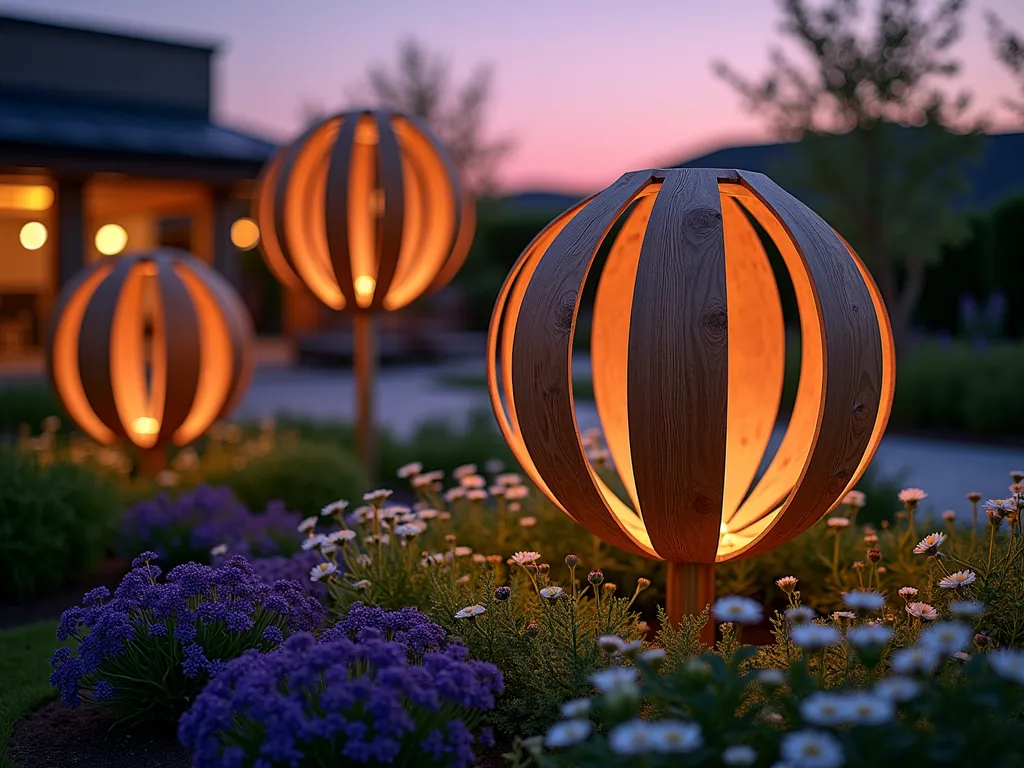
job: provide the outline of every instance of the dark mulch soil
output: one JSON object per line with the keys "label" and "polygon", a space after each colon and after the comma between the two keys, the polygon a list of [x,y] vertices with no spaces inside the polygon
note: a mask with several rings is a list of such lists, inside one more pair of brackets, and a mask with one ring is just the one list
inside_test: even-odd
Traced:
{"label": "dark mulch soil", "polygon": [[0,629],[19,626],[35,622],[59,619],[64,610],[72,606],[79,605],[85,592],[100,585],[113,589],[118,585],[130,566],[129,562],[121,558],[108,558],[102,562],[95,572],[88,575],[78,582],[55,592],[14,602],[0,602]]}
{"label": "dark mulch soil", "polygon": [[178,744],[173,725],[162,730],[130,731],[115,726],[115,717],[111,711],[96,707],[85,706],[72,710],[59,701],[54,701],[27,716],[16,724],[8,748],[8,755],[19,768],[151,768],[188,768],[191,764],[190,753]]}

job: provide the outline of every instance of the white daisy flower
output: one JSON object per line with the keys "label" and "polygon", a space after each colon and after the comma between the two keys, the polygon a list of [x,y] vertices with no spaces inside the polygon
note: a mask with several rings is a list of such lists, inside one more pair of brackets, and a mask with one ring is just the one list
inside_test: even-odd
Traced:
{"label": "white daisy flower", "polygon": [[827,527],[835,529],[844,529],[848,527],[850,523],[848,518],[840,516],[835,516],[827,518]]}
{"label": "white daisy flower", "polygon": [[702,746],[703,742],[700,724],[669,719],[652,722],[649,729],[649,738],[653,752],[661,754],[679,754],[691,752]]}
{"label": "white daisy flower", "polygon": [[444,496],[447,503],[451,503],[457,500],[465,497],[466,490],[461,487],[457,486],[446,491]]}
{"label": "white daisy flower", "polygon": [[346,500],[339,500],[329,504],[322,508],[321,513],[322,516],[329,516],[338,513],[342,513],[349,506],[349,502]]}
{"label": "white daisy flower", "polygon": [[472,548],[467,546],[457,546],[454,551],[455,557],[468,557],[473,554]]}
{"label": "white daisy flower", "polygon": [[523,565],[539,560],[541,557],[540,553],[533,551],[516,551],[510,559],[510,564]]}
{"label": "white daisy flower", "polygon": [[466,499],[472,501],[483,501],[487,499],[488,495],[486,490],[480,489],[469,489],[465,495]]}
{"label": "white daisy flower", "polygon": [[851,611],[834,611],[830,616],[831,620],[838,622],[844,620],[852,620],[856,619],[856,614]]}
{"label": "white daisy flower", "polygon": [[876,695],[863,691],[858,691],[847,695],[846,705],[849,718],[848,723],[855,725],[881,725],[891,721],[896,716],[896,708],[892,699]]}
{"label": "white daisy flower", "polygon": [[412,478],[412,484],[414,488],[421,488],[434,485],[441,482],[443,478],[443,471],[432,471],[427,473],[419,474]]}
{"label": "white daisy flower", "polygon": [[396,526],[394,530],[395,535],[412,538],[424,532],[427,526],[422,522],[416,521],[412,522],[402,523]]}
{"label": "white daisy flower", "polygon": [[616,726],[610,731],[608,737],[608,743],[612,752],[619,755],[646,755],[653,751],[653,741],[652,724],[643,720],[635,719]]}
{"label": "white daisy flower", "polygon": [[807,650],[819,650],[842,643],[843,638],[841,633],[837,628],[811,623],[791,627],[790,638],[795,645]]}
{"label": "white daisy flower", "polygon": [[881,624],[867,624],[860,626],[851,628],[847,633],[847,638],[852,645],[857,648],[879,648],[885,645],[893,636],[893,630],[890,628]]}
{"label": "white daisy flower", "polygon": [[483,564],[487,562],[486,556],[481,553],[472,553],[471,558],[472,562],[479,564]]}
{"label": "white daisy flower", "polygon": [[372,562],[372,558],[367,554],[360,554],[356,559],[357,564],[363,567],[368,567]]}
{"label": "white daisy flower", "polygon": [[298,525],[296,530],[299,532],[306,532],[311,531],[314,529],[317,522],[317,517],[313,516],[304,518]]}
{"label": "white daisy flower", "polygon": [[308,550],[316,548],[320,546],[327,541],[327,536],[323,534],[315,534],[304,539],[301,544],[301,548],[304,550]]}
{"label": "white daisy flower", "polygon": [[924,621],[930,621],[938,618],[938,612],[932,605],[922,602],[910,602],[905,607],[906,612]]}
{"label": "white daisy flower", "polygon": [[522,484],[522,479],[520,475],[515,473],[505,473],[498,475],[495,479],[496,483],[506,488],[513,487]]}
{"label": "white daisy flower", "polygon": [[952,573],[938,582],[939,587],[950,589],[957,589],[970,584],[976,580],[976,573],[970,570],[961,570]]}
{"label": "white daisy flower", "polygon": [[863,491],[855,490],[851,490],[846,493],[841,502],[841,504],[858,508],[864,507],[866,503],[866,496]]}
{"label": "white daisy flower", "polygon": [[900,491],[898,497],[901,502],[908,503],[908,502],[915,503],[923,500],[928,497],[928,494],[920,488],[908,488]]}
{"label": "white daisy flower", "polygon": [[997,649],[987,654],[987,659],[990,666],[997,675],[1005,679],[1024,686],[1024,652],[1011,649]]}
{"label": "white daisy flower", "polygon": [[482,489],[486,488],[488,484],[485,477],[478,474],[471,474],[460,477],[459,479],[459,484],[464,488],[468,490],[475,489]]}
{"label": "white daisy flower", "polygon": [[550,586],[540,590],[539,593],[542,598],[549,600],[556,600],[564,596],[564,589],[558,586]]}
{"label": "white daisy flower", "polygon": [[528,516],[520,518],[519,523],[520,527],[534,527],[537,523],[537,517]]}
{"label": "white daisy flower", "polygon": [[934,552],[943,544],[946,539],[946,534],[939,532],[933,532],[922,539],[913,549],[913,554],[928,554]]}
{"label": "white daisy flower", "polygon": [[210,551],[211,556],[222,556],[226,554],[228,550],[227,545],[222,543],[213,547]]}
{"label": "white daisy flower", "polygon": [[794,590],[798,582],[797,578],[791,575],[777,579],[775,583],[782,591],[788,594]]}
{"label": "white daisy flower", "polygon": [[479,604],[466,607],[456,612],[454,618],[458,619],[473,618],[484,613],[487,609]]}
{"label": "white daisy flower", "polygon": [[722,752],[721,759],[722,763],[727,766],[750,766],[755,764],[757,759],[757,753],[753,748],[747,745],[734,745],[727,748]]}
{"label": "white daisy flower", "polygon": [[592,725],[588,720],[574,719],[554,724],[547,732],[544,738],[544,746],[554,749],[573,746],[586,740],[592,731]]}
{"label": "white daisy flower", "polygon": [[560,708],[561,714],[567,718],[586,718],[590,713],[592,706],[592,701],[588,698],[578,698],[565,701]]}
{"label": "white daisy flower", "polygon": [[477,466],[474,464],[466,464],[455,468],[452,475],[456,480],[461,480],[463,476],[477,474]]}
{"label": "white daisy flower", "polygon": [[373,585],[370,581],[366,579],[362,579],[355,582],[353,585],[357,590],[364,590],[368,589]]}
{"label": "white daisy flower", "polygon": [[800,713],[804,720],[814,725],[823,726],[834,726],[844,724],[850,720],[850,711],[847,705],[848,697],[844,694],[825,692],[814,692],[800,702]]}
{"label": "white daisy flower", "polygon": [[972,617],[980,615],[985,612],[985,606],[981,601],[975,600],[966,600],[962,601],[956,601],[950,604],[949,608],[951,613],[957,617]]}
{"label": "white daisy flower", "polygon": [[814,619],[816,615],[814,611],[807,606],[799,606],[785,610],[784,616],[792,624],[799,624],[809,622]]}
{"label": "white daisy flower", "polygon": [[589,677],[590,681],[597,690],[603,693],[610,693],[635,692],[639,674],[637,668],[611,667],[594,673]]}
{"label": "white daisy flower", "polygon": [[845,756],[840,742],[833,736],[826,732],[811,730],[786,733],[781,740],[780,753],[785,764],[802,768],[841,768],[845,762]]}
{"label": "white daisy flower", "polygon": [[657,665],[665,661],[667,654],[665,650],[661,648],[652,648],[640,653],[638,657],[641,660],[649,664]]}
{"label": "white daisy flower", "polygon": [[327,540],[333,543],[337,543],[339,541],[352,541],[356,538],[357,534],[355,531],[348,529],[341,529],[327,534]]}
{"label": "white daisy flower", "polygon": [[510,501],[520,501],[529,495],[529,487],[525,485],[507,486],[505,493],[505,498]]}
{"label": "white daisy flower", "polygon": [[939,621],[927,627],[921,632],[919,640],[920,645],[941,655],[950,655],[970,647],[973,641],[973,630],[967,625],[961,622],[953,621]]}
{"label": "white daisy flower", "polygon": [[310,580],[316,582],[328,577],[337,571],[337,567],[334,563],[328,562],[322,562],[310,570]]}
{"label": "white daisy flower", "polygon": [[899,596],[903,597],[905,600],[911,597],[915,597],[919,594],[919,590],[917,588],[910,586],[903,586],[898,592]]}
{"label": "white daisy flower", "polygon": [[599,648],[603,651],[609,653],[616,653],[624,646],[625,642],[620,636],[613,634],[599,636],[597,643]]}
{"label": "white daisy flower", "polygon": [[950,656],[951,659],[958,662],[964,663],[968,662],[971,658],[970,654],[963,651],[958,651]]}
{"label": "white daisy flower", "polygon": [[918,672],[925,674],[933,674],[939,663],[940,657],[934,650],[921,646],[912,646],[895,651],[890,658],[890,665],[894,673],[898,675],[909,675]]}
{"label": "white daisy flower", "polygon": [[421,520],[429,520],[437,518],[439,514],[438,510],[430,508],[425,509],[421,509],[416,512],[416,516]]}
{"label": "white daisy flower", "polygon": [[422,463],[418,462],[411,462],[400,467],[397,471],[397,476],[402,479],[407,479],[421,473],[423,469]]}
{"label": "white daisy flower", "polygon": [[769,687],[779,687],[783,685],[785,681],[785,674],[782,670],[776,669],[766,669],[758,672],[757,677],[758,681],[763,685]]}
{"label": "white daisy flower", "polygon": [[880,610],[885,605],[885,599],[883,595],[873,591],[860,590],[856,590],[851,592],[843,593],[843,600],[846,605],[856,610],[861,611],[872,612]]}
{"label": "white daisy flower", "polygon": [[455,580],[455,585],[462,585],[470,583],[471,577],[467,574],[462,576],[461,576]]}
{"label": "white daisy flower", "polygon": [[325,539],[320,545],[319,550],[322,555],[326,555],[331,554],[337,551],[338,547],[333,543]]}
{"label": "white daisy flower", "polygon": [[393,491],[386,489],[378,489],[367,493],[363,495],[363,500],[369,503],[382,502],[392,495]]}
{"label": "white daisy flower", "polygon": [[388,545],[390,542],[390,534],[380,534],[376,536],[372,535],[365,536],[363,540],[365,544],[373,544],[378,541],[384,545]]}
{"label": "white daisy flower", "polygon": [[763,619],[763,608],[761,604],[752,599],[740,596],[729,596],[717,600],[712,609],[712,615],[718,622],[731,622],[741,624],[757,624]]}
{"label": "white daisy flower", "polygon": [[896,675],[887,678],[877,683],[874,687],[874,693],[878,696],[889,698],[896,702],[903,702],[911,700],[919,694],[921,689],[920,684],[911,678]]}

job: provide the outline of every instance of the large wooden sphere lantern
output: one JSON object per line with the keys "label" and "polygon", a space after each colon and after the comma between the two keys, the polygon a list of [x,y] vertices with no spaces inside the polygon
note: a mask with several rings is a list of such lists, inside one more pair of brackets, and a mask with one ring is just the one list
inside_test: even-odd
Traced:
{"label": "large wooden sphere lantern", "polygon": [[61,292],[46,343],[50,379],[67,413],[89,436],[106,445],[126,441],[141,450],[143,469],[152,470],[162,466],[168,444],[185,445],[199,437],[215,420],[227,414],[247,388],[253,367],[253,332],[249,315],[229,282],[203,262],[184,251],[168,249],[101,260],[77,275]]}
{"label": "large wooden sphere lantern", "polygon": [[252,210],[261,232],[261,248],[268,266],[283,285],[295,289],[307,289],[329,308],[353,312],[359,441],[363,459],[372,466],[372,380],[376,356],[369,313],[379,310],[398,310],[426,293],[440,289],[458,272],[470,248],[475,224],[475,206],[458,179],[447,151],[417,119],[395,112],[362,110],[336,115],[319,122],[271,158],[261,174]]}
{"label": "large wooden sphere lantern", "polygon": [[[556,506],[605,541],[629,552],[669,561],[667,608],[672,619],[701,610],[714,597],[713,563],[769,551],[803,532],[836,505],[866,470],[887,424],[895,384],[894,353],[890,324],[879,292],[858,256],[826,222],[764,175],[736,170],[673,169],[633,172],[557,217],[524,251],[505,282],[495,308],[489,335],[489,389],[502,432],[527,473]],[[598,416],[621,487],[618,495],[586,459],[574,410],[571,360],[581,292],[601,244],[615,225],[620,226],[598,279],[591,332],[593,383]],[[758,222],[778,248],[793,285],[800,317],[801,355],[798,391],[781,444],[773,456],[765,457],[781,403],[786,339],[779,290],[768,258],[749,217]]]}

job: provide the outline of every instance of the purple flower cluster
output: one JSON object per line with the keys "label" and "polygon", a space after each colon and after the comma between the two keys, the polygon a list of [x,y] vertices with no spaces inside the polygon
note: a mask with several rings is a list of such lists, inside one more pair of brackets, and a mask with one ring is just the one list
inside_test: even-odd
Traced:
{"label": "purple flower cluster", "polygon": [[135,552],[147,547],[171,562],[178,563],[192,560],[209,561],[211,548],[225,543],[230,553],[259,557],[275,555],[294,551],[298,544],[295,529],[301,517],[286,510],[282,502],[272,502],[262,514],[255,514],[237,499],[230,488],[203,485],[175,496],[164,494],[138,503],[124,512],[121,524],[121,549],[127,552]]}
{"label": "purple flower cluster", "polygon": [[322,643],[343,639],[363,642],[373,639],[382,639],[403,644],[413,656],[419,657],[428,652],[449,650],[449,643],[445,630],[415,608],[409,607],[387,612],[383,607],[355,602],[350,607],[346,617],[324,632],[321,638]]}
{"label": "purple flower cluster", "polygon": [[[328,592],[326,583],[319,581],[315,582],[310,579],[309,574],[312,568],[324,561],[324,557],[316,550],[301,550],[288,557],[283,556],[263,557],[249,560],[253,570],[264,582],[271,583],[280,580],[292,580],[302,585],[305,592],[323,602],[327,600]],[[219,564],[220,558],[214,557],[214,565]]]}
{"label": "purple flower cluster", "polygon": [[192,751],[196,768],[258,765],[327,766],[403,762],[420,766],[450,766],[466,768],[475,764],[474,744],[493,744],[487,728],[473,735],[482,713],[493,708],[503,689],[502,675],[493,664],[468,660],[465,646],[445,643],[441,627],[420,631],[429,621],[410,609],[390,613],[357,605],[355,615],[326,633],[318,644],[310,633],[296,634],[274,651],[263,655],[253,650],[228,663],[222,673],[212,679],[180,721],[179,740]]}
{"label": "purple flower cluster", "polygon": [[293,581],[263,582],[254,572],[245,558],[237,555],[218,567],[189,563],[173,568],[161,583],[161,569],[154,563],[158,555],[147,551],[133,561],[132,567],[112,596],[104,586],[86,593],[81,606],[68,609],[62,616],[57,630],[57,640],[79,639],[77,656],[67,647],[59,648],[52,657],[51,684],[60,690],[62,700],[73,708],[81,702],[80,690],[90,690],[93,701],[112,701],[129,709],[146,704],[147,710],[176,716],[198,692],[208,676],[216,675],[227,661],[250,649],[272,650],[289,634],[317,629],[325,615],[322,605]]}

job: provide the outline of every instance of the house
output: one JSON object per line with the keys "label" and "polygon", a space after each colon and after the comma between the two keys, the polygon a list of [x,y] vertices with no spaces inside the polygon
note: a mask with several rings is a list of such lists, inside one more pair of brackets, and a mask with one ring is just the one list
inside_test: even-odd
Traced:
{"label": "house", "polygon": [[214,46],[154,39],[0,15],[0,357],[39,347],[58,291],[75,273],[102,256],[172,246],[185,248],[214,266],[236,285],[241,283],[239,249],[255,246],[259,230],[246,218],[255,178],[275,146],[263,139],[219,124],[212,117]]}

